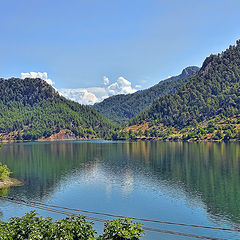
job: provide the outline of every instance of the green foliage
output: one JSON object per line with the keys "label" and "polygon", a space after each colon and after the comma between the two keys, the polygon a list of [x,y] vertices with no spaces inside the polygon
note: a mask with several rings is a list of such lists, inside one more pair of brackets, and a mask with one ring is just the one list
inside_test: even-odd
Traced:
{"label": "green foliage", "polygon": [[180,75],[172,77],[163,81],[160,81],[159,83],[148,89],[136,92],[136,93],[124,95],[123,94],[110,97],[101,102],[94,105],[93,108],[95,109],[104,116],[109,119],[117,123],[122,123],[136,116],[152,104],[154,100],[158,99],[160,96],[164,96],[168,94],[175,93],[180,87],[184,85],[189,81],[190,77],[197,73],[200,68],[193,66],[192,67],[188,67],[184,69]]}
{"label": "green foliage", "polygon": [[11,172],[10,171],[6,165],[3,165],[0,161],[0,181],[4,181],[4,180],[8,179]]}
{"label": "green foliage", "polygon": [[[7,187],[2,187],[4,188],[0,188],[0,197],[7,196],[9,192],[9,188]],[[1,213],[0,211],[0,215],[1,217]]]}
{"label": "green foliage", "polygon": [[101,239],[102,240],[123,240],[127,239],[132,240],[137,240],[141,238],[144,234],[144,232],[140,223],[133,223],[131,219],[127,218],[122,219],[110,221],[106,221],[104,225],[104,230],[103,235],[99,237],[99,240]]}
{"label": "green foliage", "polygon": [[[210,119],[218,115],[222,119],[235,115],[240,113],[240,43],[238,40],[236,46],[231,46],[221,54],[209,56],[204,62],[199,72],[185,85],[180,88],[176,93],[163,96],[154,102],[151,107],[130,121],[131,125],[143,123],[145,121],[150,122],[154,121],[158,124],[163,124],[167,126],[173,126],[178,129],[181,129],[188,126],[195,126],[200,123]],[[209,127],[209,132],[213,132],[213,128]]]}
{"label": "green foliage", "polygon": [[136,135],[135,132],[131,131],[132,130],[129,130],[128,135],[131,140],[135,140],[136,139]]}
{"label": "green foliage", "polygon": [[84,216],[76,216],[78,217],[71,216],[64,219],[60,219],[54,223],[51,218],[46,218],[38,217],[36,211],[31,211],[30,213],[26,213],[24,217],[15,217],[11,218],[9,222],[5,223],[4,222],[0,222],[1,231],[0,235],[0,239],[5,240],[23,240],[27,239],[36,240],[45,239],[49,240],[58,239],[66,239],[71,240],[80,239],[84,239],[88,240],[95,239],[94,236],[95,232],[92,227],[92,223],[87,222]]}
{"label": "green foliage", "polygon": [[[0,161],[0,181],[4,181],[4,180],[8,179],[11,172],[10,171],[6,165],[3,165]],[[0,149],[2,146],[2,144],[0,144]],[[2,196],[1,192],[0,191],[0,196]]]}
{"label": "green foliage", "polygon": [[87,222],[85,217],[80,215],[76,216],[68,216],[67,218],[54,221],[50,218],[38,217],[36,211],[31,211],[30,213],[26,213],[24,217],[12,217],[9,222],[4,222],[0,220],[0,239],[3,240],[52,240],[58,239],[67,240],[92,240],[96,239],[101,240],[108,239],[125,240],[129,239],[136,240],[140,239],[144,232],[142,228],[142,225],[138,223],[134,223],[128,218],[118,220],[108,221],[105,222],[103,235],[99,237],[95,237],[96,232],[93,228],[93,222]]}
{"label": "green foliage", "polygon": [[68,239],[72,240],[79,239],[87,239],[85,240],[95,239],[94,236],[96,233],[93,229],[92,225],[94,224],[92,223],[87,222],[84,216],[80,216],[74,217],[75,216],[70,216],[65,219],[61,219],[57,221],[56,222],[54,226],[54,238],[52,239]]}
{"label": "green foliage", "polygon": [[17,140],[35,140],[42,137],[47,137],[54,133],[58,133],[62,129],[66,130],[80,138],[99,137],[105,137],[113,126],[109,121],[105,119],[91,107],[82,105],[66,99],[62,97],[49,85],[44,81],[40,79],[18,79],[14,78],[9,80],[0,79],[0,134],[7,134],[11,132],[17,131],[17,135],[13,137]]}
{"label": "green foliage", "polygon": [[[0,161],[0,181],[3,181],[9,178],[10,173],[11,173],[9,169],[6,165],[3,165]],[[2,144],[0,144],[0,149],[2,146]],[[0,191],[0,196],[2,196],[1,192]]]}
{"label": "green foliage", "polygon": [[215,133],[217,134],[212,138],[215,140],[221,140],[223,138],[223,134],[222,134],[221,130],[219,130]]}

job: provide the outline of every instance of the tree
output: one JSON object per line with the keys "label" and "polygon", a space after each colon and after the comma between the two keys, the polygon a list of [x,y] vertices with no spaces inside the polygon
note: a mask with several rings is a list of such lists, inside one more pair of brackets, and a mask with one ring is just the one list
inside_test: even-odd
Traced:
{"label": "tree", "polygon": [[10,218],[9,222],[4,222],[0,220],[0,240],[39,240],[43,239],[50,240],[62,239],[73,240],[102,240],[106,239],[125,240],[139,240],[144,234],[144,232],[141,224],[137,223],[133,223],[131,219],[127,218],[116,220],[106,221],[104,225],[104,230],[102,235],[98,237],[95,236],[96,232],[93,228],[93,223],[86,221],[86,217],[80,215],[74,216],[69,216],[55,221],[51,218],[47,218],[39,217],[35,211],[30,211],[32,212],[27,213],[22,217],[14,217]]}
{"label": "tree", "polygon": [[117,220],[110,221],[106,221],[104,225],[104,231],[102,235],[103,236],[100,236],[99,240],[106,240],[110,239],[119,240],[137,240],[141,238],[144,234],[144,232],[141,224],[139,223],[133,223],[131,219],[129,218],[126,218]]}

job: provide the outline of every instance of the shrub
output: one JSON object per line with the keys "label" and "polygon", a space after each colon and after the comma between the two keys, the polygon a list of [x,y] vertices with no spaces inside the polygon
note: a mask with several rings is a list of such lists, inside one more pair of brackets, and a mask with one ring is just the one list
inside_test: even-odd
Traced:
{"label": "shrub", "polygon": [[141,238],[144,234],[144,232],[142,228],[142,224],[138,223],[133,223],[131,219],[129,218],[126,218],[117,220],[110,221],[106,221],[104,225],[104,230],[103,235],[99,237],[99,240],[105,240],[109,239],[116,240],[137,240]]}
{"label": "shrub", "polygon": [[4,181],[4,180],[8,179],[11,172],[10,171],[6,165],[3,165],[0,161],[0,181]]}
{"label": "shrub", "polygon": [[224,138],[223,137],[223,135],[221,131],[219,129],[216,133],[217,140],[218,139]]}
{"label": "shrub", "polygon": [[106,221],[104,225],[104,231],[102,236],[95,237],[96,231],[92,228],[93,222],[87,222],[85,217],[80,215],[76,216],[69,216],[64,219],[60,219],[56,221],[53,221],[52,218],[46,218],[38,217],[36,211],[32,211],[27,213],[22,217],[14,217],[10,218],[9,222],[4,222],[0,220],[0,240],[53,240],[57,239],[68,240],[128,240],[137,240],[141,238],[144,233],[142,225],[138,223],[134,223],[128,218],[117,220],[110,221]]}
{"label": "shrub", "polygon": [[189,139],[189,135],[185,134],[183,134],[182,139],[183,141],[187,141]]}
{"label": "shrub", "polygon": [[[11,172],[10,171],[6,165],[3,165],[0,161],[0,181],[4,181],[4,180],[8,179]],[[2,146],[2,144],[0,144],[0,149]]]}
{"label": "shrub", "polygon": [[0,222],[0,229],[1,227],[0,238],[2,240],[24,240],[29,239],[34,240],[47,239],[45,240],[64,239],[73,240],[78,239],[91,240],[95,239],[94,236],[95,232],[92,227],[92,223],[87,222],[84,216],[70,216],[64,219],[60,219],[54,223],[51,218],[46,218],[38,217],[36,211],[31,211],[30,213],[26,213],[24,217],[12,217],[8,223]]}

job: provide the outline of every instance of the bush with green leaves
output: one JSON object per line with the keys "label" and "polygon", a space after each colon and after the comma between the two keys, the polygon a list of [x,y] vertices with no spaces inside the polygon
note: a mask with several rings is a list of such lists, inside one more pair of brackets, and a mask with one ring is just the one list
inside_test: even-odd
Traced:
{"label": "bush with green leaves", "polygon": [[143,233],[142,225],[138,223],[134,223],[128,218],[117,220],[110,221],[106,221],[104,227],[104,231],[102,235],[98,237],[95,237],[96,232],[93,228],[93,223],[86,221],[85,217],[80,215],[74,216],[69,216],[64,219],[62,218],[54,222],[51,217],[45,218],[37,216],[39,215],[34,211],[30,211],[32,212],[27,213],[22,217],[14,217],[10,218],[9,222],[4,222],[0,220],[0,240],[53,240],[57,239],[66,240],[107,240],[105,239],[114,240],[136,240],[140,239]]}
{"label": "bush with green leaves", "polygon": [[0,188],[0,197],[7,196],[9,192],[9,188],[7,187],[2,187],[4,188]]}
{"label": "bush with green leaves", "polygon": [[136,240],[140,239],[144,234],[144,231],[142,227],[142,224],[138,223],[133,223],[131,219],[129,218],[123,218],[125,219],[121,219],[110,221],[106,221],[104,225],[104,231],[102,235],[102,236],[99,237],[99,240],[123,240],[127,239]]}
{"label": "bush with green leaves", "polygon": [[48,218],[38,217],[36,211],[31,211],[30,213],[26,213],[24,217],[12,217],[8,223],[0,222],[0,229],[1,227],[0,236],[0,240],[23,240],[27,239],[36,240],[44,239],[49,240],[59,239],[74,240],[80,239],[89,240],[95,240],[94,234],[96,233],[92,227],[93,223],[87,222],[84,216],[70,216],[64,219],[60,219],[55,222],[52,221],[52,218]]}
{"label": "bush with green leaves", "polygon": [[64,219],[61,219],[55,222],[54,227],[54,237],[51,239],[68,239],[73,240],[78,239],[91,240],[96,238],[94,236],[96,233],[92,226],[93,224],[94,223],[87,222],[84,216],[80,216],[73,217],[75,216],[70,216]]}
{"label": "bush with green leaves", "polygon": [[0,161],[0,181],[3,181],[9,178],[10,173],[11,173],[9,169],[6,165],[3,165]]}
{"label": "bush with green leaves", "polygon": [[[4,180],[8,179],[11,172],[10,171],[6,165],[3,165],[0,161],[0,181],[4,181]],[[0,144],[0,149],[2,146],[2,144]]]}

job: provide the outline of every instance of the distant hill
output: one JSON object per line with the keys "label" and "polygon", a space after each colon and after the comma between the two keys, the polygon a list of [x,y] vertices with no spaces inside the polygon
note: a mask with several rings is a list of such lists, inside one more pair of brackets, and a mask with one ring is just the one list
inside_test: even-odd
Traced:
{"label": "distant hill", "polygon": [[43,80],[39,79],[24,79],[12,78],[10,79],[0,79],[0,140],[17,140],[34,140],[42,138],[43,139],[50,137],[50,139],[73,138],[89,138],[104,137],[111,128],[113,126],[91,107],[82,105],[66,99],[58,94],[52,86],[48,84]]}
{"label": "distant hill", "polygon": [[130,125],[138,124],[148,122],[152,125],[162,124],[165,126],[181,129],[188,126],[195,126],[200,123],[208,120],[217,116],[222,119],[240,114],[240,41],[238,40],[236,46],[231,46],[226,50],[220,54],[214,55],[207,57],[198,73],[185,85],[180,88],[177,92],[161,97],[153,103],[151,107],[130,121]]}
{"label": "distant hill", "polygon": [[160,97],[168,94],[175,93],[178,89],[189,81],[189,78],[196,74],[199,70],[199,68],[195,66],[191,66],[184,69],[180,75],[172,77],[162,81],[150,88],[145,90],[139,91],[135,93],[126,95],[118,95],[110,97],[99,103],[93,105],[93,108],[103,115],[105,117],[115,122],[119,123],[123,123],[123,122],[132,118],[136,116],[152,104],[154,100]]}

